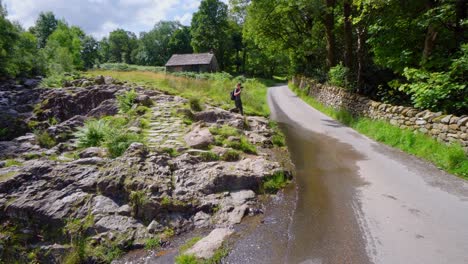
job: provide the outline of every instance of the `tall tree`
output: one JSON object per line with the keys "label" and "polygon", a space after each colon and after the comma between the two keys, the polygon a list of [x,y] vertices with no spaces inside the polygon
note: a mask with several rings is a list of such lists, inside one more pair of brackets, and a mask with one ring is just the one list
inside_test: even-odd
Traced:
{"label": "tall tree", "polygon": [[139,41],[139,45],[138,50],[136,53],[136,57],[139,64],[146,65],[164,65],[170,57],[172,52],[171,50],[170,43],[172,37],[176,31],[182,27],[180,23],[176,21],[159,21],[154,27],[151,31],[141,33]]}
{"label": "tall tree", "polygon": [[48,70],[49,74],[54,74],[84,69],[84,63],[82,59],[81,54],[83,47],[83,39],[85,36],[84,32],[79,27],[73,26],[69,27],[64,21],[60,21],[57,28],[49,37],[44,51],[48,64]]}
{"label": "tall tree", "polygon": [[336,62],[336,58],[335,54],[336,48],[335,44],[334,25],[335,21],[334,10],[336,2],[336,0],[325,0],[325,7],[324,21],[326,38],[327,46],[326,45],[327,51],[327,67],[329,68],[335,66]]}
{"label": "tall tree", "polygon": [[48,37],[57,29],[58,25],[58,21],[55,17],[55,15],[51,12],[40,12],[39,16],[33,29],[33,31],[37,37],[38,43],[39,48],[44,48],[46,45]]}
{"label": "tall tree", "polygon": [[5,9],[0,1],[0,63],[0,76],[9,76],[15,73],[12,67],[12,56],[15,45],[19,37],[18,32],[14,25],[5,17],[7,16],[6,7]]}
{"label": "tall tree", "polygon": [[224,54],[227,44],[226,42],[228,38],[227,34],[228,26],[228,9],[226,4],[218,0],[202,0],[198,11],[193,16],[191,26],[192,41],[190,41],[195,52],[203,52],[214,51],[222,70],[225,67]]}
{"label": "tall tree", "polygon": [[81,53],[81,57],[83,61],[84,68],[88,69],[92,68],[95,64],[95,63],[99,61],[99,55],[98,48],[99,46],[97,41],[91,36],[85,36],[83,39],[83,47]]}
{"label": "tall tree", "polygon": [[170,38],[169,43],[169,47],[171,54],[183,54],[192,53],[193,49],[191,45],[191,38],[190,28],[185,26],[182,26],[182,27],[178,29],[174,32]]}
{"label": "tall tree", "polygon": [[344,42],[345,46],[344,53],[344,65],[352,71],[354,67],[353,66],[353,40],[352,23],[352,19],[351,15],[352,9],[353,3],[352,5],[352,0],[344,0],[343,2],[344,30]]}
{"label": "tall tree", "polygon": [[109,62],[114,62],[133,63],[132,53],[137,49],[138,42],[135,34],[131,32],[122,29],[118,29],[111,32],[108,39],[109,49]]}

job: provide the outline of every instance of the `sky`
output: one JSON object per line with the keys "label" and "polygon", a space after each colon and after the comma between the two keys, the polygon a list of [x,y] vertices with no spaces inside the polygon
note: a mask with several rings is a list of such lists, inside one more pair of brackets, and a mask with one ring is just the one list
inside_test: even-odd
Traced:
{"label": "sky", "polygon": [[[64,19],[71,25],[75,25],[81,27],[86,33],[90,34],[99,39],[108,35],[108,33],[118,28],[122,28],[134,32],[138,35],[142,31],[150,31],[158,21],[165,20],[177,20],[186,25],[190,25],[192,14],[197,11],[201,0],[2,0],[1,2],[6,6],[8,13],[8,20],[17,21],[26,29],[34,25],[39,13],[44,11],[52,11],[58,19]],[[223,2],[228,3],[228,0],[222,0]]]}

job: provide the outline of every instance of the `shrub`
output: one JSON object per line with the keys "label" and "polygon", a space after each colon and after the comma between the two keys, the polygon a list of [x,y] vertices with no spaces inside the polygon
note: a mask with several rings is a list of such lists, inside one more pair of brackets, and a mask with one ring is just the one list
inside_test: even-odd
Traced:
{"label": "shrub", "polygon": [[71,76],[66,76],[62,74],[53,74],[41,80],[40,84],[38,85],[42,88],[58,88],[62,87],[65,81],[70,81],[74,78]]}
{"label": "shrub", "polygon": [[133,210],[134,216],[138,216],[142,208],[147,202],[147,196],[145,192],[143,191],[131,191],[129,197],[129,202]]}
{"label": "shrub", "polygon": [[132,90],[128,91],[127,91],[122,95],[118,95],[117,98],[119,108],[122,113],[126,113],[129,112],[133,105],[138,95],[137,94],[133,88]]}
{"label": "shrub", "polygon": [[271,140],[272,140],[273,145],[278,146],[276,147],[281,147],[285,146],[285,140],[284,135],[278,133],[273,135]]}
{"label": "shrub", "polygon": [[36,139],[41,147],[46,148],[51,148],[57,144],[57,143],[54,138],[50,136],[50,134],[46,131],[36,131],[35,133]]}
{"label": "shrub", "polygon": [[227,150],[221,157],[221,160],[226,161],[235,161],[239,160],[240,156],[240,153],[238,151],[229,149],[231,150]]}
{"label": "shrub", "polygon": [[90,120],[86,122],[84,127],[80,128],[76,134],[76,136],[78,139],[78,147],[83,148],[99,146],[104,142],[106,135],[111,129],[109,123],[103,119],[98,120]]}
{"label": "shrub", "polygon": [[289,183],[289,179],[287,177],[284,172],[276,172],[271,176],[264,179],[262,186],[262,188],[265,192],[270,193],[274,193],[283,188]]}
{"label": "shrub", "polygon": [[198,111],[202,111],[202,107],[199,99],[197,98],[190,98],[189,101],[189,103],[191,110],[198,112]]}
{"label": "shrub", "polygon": [[121,156],[128,148],[132,143],[137,142],[144,142],[141,136],[135,133],[131,133],[120,130],[110,130],[106,135],[106,139],[104,143],[110,154],[114,158]]}
{"label": "shrub", "polygon": [[349,86],[348,81],[349,69],[346,67],[341,63],[337,65],[331,68],[330,67],[329,76],[329,82],[331,85],[340,86],[338,87],[348,88]]}
{"label": "shrub", "polygon": [[155,237],[157,238],[150,238],[146,240],[145,245],[145,249],[148,250],[153,250],[159,248],[161,244],[161,241],[159,237]]}

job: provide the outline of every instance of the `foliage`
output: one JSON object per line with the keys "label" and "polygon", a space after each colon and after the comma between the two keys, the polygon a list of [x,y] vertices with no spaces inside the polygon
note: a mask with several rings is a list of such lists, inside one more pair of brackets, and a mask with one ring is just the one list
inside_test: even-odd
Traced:
{"label": "foliage", "polygon": [[348,78],[349,72],[349,68],[345,67],[342,63],[330,68],[329,75],[329,83],[332,85],[338,86],[340,87],[347,88],[349,87]]}
{"label": "foliage", "polygon": [[79,27],[73,26],[69,26],[64,22],[59,22],[57,29],[48,37],[46,45],[42,51],[47,62],[47,74],[61,74],[65,72],[72,72],[76,70],[84,69],[84,64],[81,56],[81,52],[83,48],[82,39],[85,35],[83,31]]}
{"label": "foliage", "polygon": [[141,33],[138,42],[138,46],[135,57],[135,62],[140,65],[164,65],[168,60],[172,54],[172,51],[170,47],[170,42],[176,31],[182,28],[182,26],[179,22],[175,21],[161,21],[157,22],[153,29],[148,32]]}
{"label": "foliage", "polygon": [[78,147],[84,148],[94,146],[103,146],[107,148],[111,157],[115,158],[116,157],[121,156],[130,145],[135,142],[143,142],[144,140],[141,135],[131,132],[126,131],[126,126],[128,123],[128,119],[121,117],[109,117],[98,120],[90,120],[86,122],[84,127],[80,128],[76,134],[75,134],[78,140]]}
{"label": "foliage", "polygon": [[53,137],[46,131],[34,131],[36,139],[41,147],[47,148],[51,148],[57,144],[57,143]]}
{"label": "foliage", "polygon": [[37,43],[40,48],[44,48],[50,35],[57,29],[59,22],[55,17],[55,15],[51,12],[41,12],[39,15],[38,19],[36,21],[35,25],[32,29],[37,38]]}
{"label": "foliage", "polygon": [[41,80],[40,85],[38,85],[42,88],[58,88],[62,87],[65,81],[69,81],[72,80],[72,77],[68,75],[65,75],[61,73],[52,73],[47,77]]}
{"label": "foliage", "polygon": [[107,135],[105,140],[104,145],[108,150],[112,158],[120,157],[128,148],[132,143],[138,142],[143,143],[143,137],[135,133],[124,131],[126,130],[111,130]]}
{"label": "foliage", "polygon": [[468,158],[460,145],[455,144],[447,145],[436,140],[426,135],[420,134],[407,129],[401,129],[386,122],[362,117],[355,117],[343,110],[338,111],[332,108],[323,106],[313,98],[308,96],[300,91],[297,87],[292,86],[293,90],[305,101],[318,110],[357,130],[359,132],[378,141],[434,163],[437,166],[449,172],[461,177],[468,178]]}
{"label": "foliage", "polygon": [[136,50],[138,44],[136,35],[132,32],[126,31],[123,29],[117,29],[109,33],[109,38],[103,39],[101,42],[105,43],[103,46],[107,48],[107,53],[109,54],[103,55],[108,57],[108,62],[121,63],[128,63],[130,64],[134,62],[134,60],[132,56]]}
{"label": "foliage", "polygon": [[224,69],[224,54],[225,42],[228,38],[227,34],[228,24],[228,12],[226,4],[218,0],[202,0],[198,11],[193,14],[191,25],[191,33],[192,37],[191,44],[194,51],[198,53],[203,52],[208,52],[213,50],[217,58],[221,68]]}
{"label": "foliage", "polygon": [[148,198],[145,192],[143,191],[131,191],[129,197],[129,202],[133,210],[133,214],[135,217],[138,216],[143,208],[144,205],[148,202]]}
{"label": "foliage", "polygon": [[262,188],[265,192],[270,193],[274,193],[288,185],[290,181],[284,172],[280,171],[282,172],[276,172],[272,175],[271,176],[264,179],[262,183]]}
{"label": "foliage", "polygon": [[[468,44],[464,44],[462,48],[463,53],[461,57],[453,61],[448,72],[430,72],[423,69],[405,68],[403,74],[409,83],[400,84],[399,90],[409,94],[415,107],[436,111],[441,110],[450,113],[458,113],[463,114],[468,112],[468,88],[466,75],[468,74]],[[393,84],[398,86],[398,81]]]}
{"label": "foliage", "polygon": [[100,146],[105,140],[106,135],[108,134],[111,129],[110,125],[103,119],[98,120],[92,120],[86,121],[85,126],[79,129],[76,135],[78,142],[78,147],[83,148]]}
{"label": "foliage", "polygon": [[137,97],[137,93],[133,89],[129,91],[127,91],[122,95],[118,95],[116,96],[120,112],[125,113],[129,112],[132,107],[134,104],[135,100]]}

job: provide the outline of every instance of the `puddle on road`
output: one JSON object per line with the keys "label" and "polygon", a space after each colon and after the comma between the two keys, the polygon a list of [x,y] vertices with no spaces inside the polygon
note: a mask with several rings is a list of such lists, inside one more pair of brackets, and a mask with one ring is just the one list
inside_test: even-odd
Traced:
{"label": "puddle on road", "polygon": [[296,207],[289,230],[290,239],[284,263],[369,263],[366,251],[366,245],[360,228],[357,210],[361,210],[356,189],[366,184],[360,178],[356,162],[365,158],[354,150],[350,145],[340,142],[333,138],[307,131],[297,125],[283,125],[291,158],[296,167],[297,201]]}
{"label": "puddle on road", "polygon": [[[311,132],[281,116],[276,113],[276,119],[283,122],[280,125],[286,136],[287,145],[293,162],[296,168],[294,184],[287,188],[277,205],[268,205],[269,210],[265,212],[264,221],[248,235],[238,241],[225,263],[303,263],[358,263],[362,264],[370,263],[367,250],[370,251],[364,237],[364,232],[361,228],[362,223],[358,193],[358,189],[366,184],[360,177],[357,162],[366,159],[349,145],[328,136]],[[273,225],[269,222],[274,218]]]}

